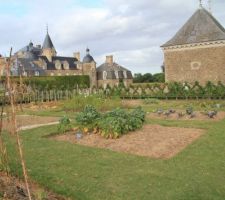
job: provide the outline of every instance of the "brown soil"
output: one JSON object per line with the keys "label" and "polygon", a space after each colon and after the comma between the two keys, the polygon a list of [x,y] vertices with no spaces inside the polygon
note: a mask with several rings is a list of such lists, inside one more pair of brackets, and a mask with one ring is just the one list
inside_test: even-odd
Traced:
{"label": "brown soil", "polygon": [[[54,122],[56,122],[60,119],[57,117],[47,117],[41,116],[25,115],[18,115],[17,118],[17,128],[19,128],[25,126],[40,124],[44,124]],[[3,129],[10,131],[11,129],[10,121],[8,119],[4,119],[3,122]]]}
{"label": "brown soil", "polygon": [[160,115],[156,113],[150,113],[146,116],[150,119],[160,119],[177,120],[191,120],[208,121],[219,121],[224,119],[225,117],[225,112],[218,112],[218,113],[214,118],[210,118],[202,112],[196,112],[198,111],[194,112],[194,115],[196,115],[192,118],[188,115],[185,114],[183,117],[178,117],[178,112],[181,112],[186,113],[183,111],[177,111],[176,113],[172,114],[171,114],[167,117],[166,115],[162,114]]}
{"label": "brown soil", "polygon": [[122,100],[122,103],[123,107],[137,107],[141,105],[143,105],[143,100]]}
{"label": "brown soil", "polygon": [[59,107],[60,106],[60,102],[56,102],[52,101],[53,102],[45,102],[36,104],[34,103],[27,104],[23,106],[26,110],[27,109],[34,111],[39,111],[49,109],[55,109]]}
{"label": "brown soil", "polygon": [[[14,177],[9,176],[9,177],[4,173],[0,172],[0,199],[5,200],[28,200],[28,198],[24,183],[18,179]],[[58,195],[53,194],[53,193],[43,189],[36,184],[32,183],[31,185],[32,189],[32,199],[35,200],[45,199],[48,200],[66,200],[66,199]]]}
{"label": "brown soil", "polygon": [[109,149],[115,151],[124,152],[141,156],[145,156],[155,158],[162,158],[166,159],[174,156],[198,138],[204,133],[204,130],[198,129],[185,128],[169,127],[165,127],[157,125],[145,125],[143,128],[135,132],[132,132],[117,139],[106,139],[96,134],[85,135],[82,139],[78,140],[75,137],[74,133],[70,133],[63,135],[55,136],[54,139],[61,141],[66,141],[87,146]]}

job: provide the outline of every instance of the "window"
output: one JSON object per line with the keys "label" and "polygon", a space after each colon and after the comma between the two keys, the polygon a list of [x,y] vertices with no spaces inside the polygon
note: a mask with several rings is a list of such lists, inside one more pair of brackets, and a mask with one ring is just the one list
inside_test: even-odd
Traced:
{"label": "window", "polygon": [[116,79],[119,79],[119,73],[120,72],[116,71],[115,72]]}
{"label": "window", "polygon": [[127,72],[125,71],[123,71],[123,75],[126,80],[127,78]]}
{"label": "window", "polygon": [[69,70],[69,63],[66,61],[63,62],[63,67],[65,70]]}
{"label": "window", "polygon": [[199,70],[201,66],[201,62],[198,62],[194,61],[196,62],[191,62],[191,70]]}
{"label": "window", "polygon": [[57,70],[61,70],[61,62],[58,60],[56,60],[55,63],[55,67]]}
{"label": "window", "polygon": [[107,72],[105,71],[103,71],[103,80],[106,80],[107,78]]}
{"label": "window", "polygon": [[35,71],[35,76],[40,76],[40,72],[39,71]]}
{"label": "window", "polygon": [[23,73],[23,76],[27,76],[27,72],[25,70]]}

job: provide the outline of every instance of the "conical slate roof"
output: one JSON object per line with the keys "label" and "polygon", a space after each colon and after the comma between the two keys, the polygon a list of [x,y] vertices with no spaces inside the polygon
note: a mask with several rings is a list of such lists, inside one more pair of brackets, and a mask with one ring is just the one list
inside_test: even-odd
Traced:
{"label": "conical slate roof", "polygon": [[176,34],[173,38],[163,45],[161,46],[164,47],[179,45],[188,44],[205,42],[212,41],[225,40],[225,30],[223,26],[205,9],[203,8],[199,8],[185,24]]}
{"label": "conical slate roof", "polygon": [[50,49],[54,48],[54,46],[50,37],[48,33],[47,34],[44,41],[42,49],[43,47],[43,49],[52,48]]}

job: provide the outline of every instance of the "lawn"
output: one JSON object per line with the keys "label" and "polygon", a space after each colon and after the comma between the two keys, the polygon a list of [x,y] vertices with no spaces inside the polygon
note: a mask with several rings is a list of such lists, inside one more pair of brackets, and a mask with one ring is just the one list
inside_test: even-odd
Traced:
{"label": "lawn", "polygon": [[[193,121],[151,120],[148,119],[146,123],[159,124],[166,126],[171,126],[201,128],[206,129],[206,133],[199,139],[190,145],[180,153],[174,157],[168,160],[154,159],[115,152],[109,150],[87,147],[60,141],[51,140],[45,136],[56,132],[57,128],[56,126],[43,127],[21,132],[29,176],[34,180],[43,186],[55,192],[71,198],[75,200],[173,200],[224,200],[225,192],[225,120],[215,122]],[[10,148],[10,163],[13,173],[17,174],[19,170],[15,156],[15,151]],[[153,107],[158,108],[158,104]],[[13,141],[8,140],[8,144]]]}

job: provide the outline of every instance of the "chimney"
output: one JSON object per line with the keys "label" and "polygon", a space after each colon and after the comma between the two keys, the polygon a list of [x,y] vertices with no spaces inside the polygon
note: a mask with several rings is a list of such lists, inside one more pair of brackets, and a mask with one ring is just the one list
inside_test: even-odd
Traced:
{"label": "chimney", "polygon": [[76,52],[73,54],[75,58],[79,61],[80,61],[80,52]]}
{"label": "chimney", "polygon": [[110,56],[106,56],[106,63],[111,64],[113,64],[113,55],[108,55]]}

